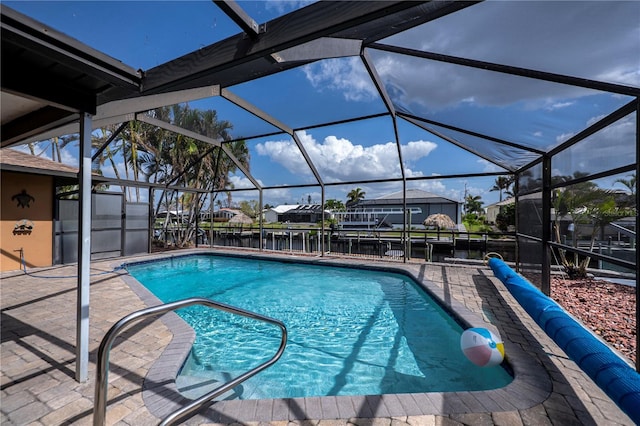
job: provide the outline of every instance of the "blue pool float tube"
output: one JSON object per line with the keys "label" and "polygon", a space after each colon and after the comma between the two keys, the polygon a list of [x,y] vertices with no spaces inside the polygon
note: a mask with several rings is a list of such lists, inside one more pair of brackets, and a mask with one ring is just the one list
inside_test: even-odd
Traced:
{"label": "blue pool float tube", "polygon": [[496,277],[502,281],[513,296],[534,320],[556,343],[636,424],[640,424],[640,374],[617,355],[605,344],[564,311],[558,304],[539,290],[511,268],[502,260],[496,257],[488,259],[488,264]]}

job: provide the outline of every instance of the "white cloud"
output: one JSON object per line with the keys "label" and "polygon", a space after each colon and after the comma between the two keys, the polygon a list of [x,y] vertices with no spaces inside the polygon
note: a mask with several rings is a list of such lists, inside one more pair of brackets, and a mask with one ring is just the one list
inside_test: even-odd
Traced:
{"label": "white cloud", "polygon": [[460,195],[460,191],[454,189],[450,189],[440,180],[428,180],[413,182],[411,184],[411,188],[420,189],[426,191],[449,198],[458,201],[462,199]]}
{"label": "white cloud", "polygon": [[504,106],[519,103],[527,110],[547,109],[551,107],[569,106],[559,99],[574,98],[591,94],[596,92],[578,87],[528,79],[519,77],[424,60],[407,56],[393,55],[383,52],[372,52],[372,57],[378,72],[394,102],[401,105],[419,105],[431,111],[436,111],[456,107],[463,104],[467,106]]}
{"label": "white cloud", "polygon": [[[617,82],[621,84],[633,86],[638,86],[640,79],[640,69],[636,68],[622,69],[617,69],[605,70],[597,76],[597,80]],[[640,39],[640,34],[638,36]]]}
{"label": "white cloud", "polygon": [[320,91],[326,88],[338,91],[342,91],[344,98],[349,101],[367,101],[372,100],[378,97],[378,93],[360,59],[356,57],[350,58],[340,58],[323,60],[316,63],[304,66],[303,70],[307,78],[314,87]]}
{"label": "white cloud", "polygon": [[[47,144],[35,142],[33,145],[35,155],[39,157],[45,159],[50,160],[52,159],[49,153],[44,149],[48,149]],[[27,144],[17,145],[10,147],[14,150],[28,154],[31,154],[31,150]]]}
{"label": "white cloud", "polygon": [[[102,175],[106,177],[115,178],[116,176],[115,172],[111,163],[107,161],[100,168],[102,172]],[[125,167],[124,162],[120,160],[115,162],[115,165],[120,178],[125,178]]]}
{"label": "white cloud", "polygon": [[556,144],[560,144],[566,141],[575,135],[575,133],[564,133],[557,136],[556,137]]}
{"label": "white cloud", "polygon": [[546,108],[547,110],[552,111],[564,108],[569,107],[575,104],[575,102],[555,102],[557,103],[553,103]]}
{"label": "white cloud", "polygon": [[[51,143],[48,141],[41,142],[35,142],[33,145],[35,153],[38,157],[49,160],[52,160],[51,153]],[[66,148],[62,148],[60,152],[62,159],[61,163],[73,167],[79,167],[78,158]],[[26,143],[21,145],[16,145],[11,148],[24,153],[31,154],[30,148]]]}
{"label": "white cloud", "polygon": [[[381,42],[405,47],[550,72],[640,87],[640,61],[637,53],[640,46],[640,27],[638,21],[640,2],[511,2],[500,1],[481,3],[391,37]],[[529,110],[566,108],[572,104],[564,99],[581,97],[595,92],[570,85],[562,85],[415,58],[372,50],[370,52],[378,72],[395,101],[403,105],[419,104],[431,110],[444,109],[464,103],[501,106],[519,102]],[[314,84],[343,91],[348,99],[359,100],[373,93],[373,86],[364,86],[363,81],[368,79],[360,62],[353,59],[334,63],[325,61],[320,65],[305,68],[306,77]]]}
{"label": "white cloud", "polygon": [[291,189],[285,188],[278,188],[276,189],[270,189],[264,192],[263,197],[265,204],[275,205],[286,204],[295,204],[296,197],[292,194]]}
{"label": "white cloud", "polygon": [[64,149],[61,152],[62,159],[62,163],[73,167],[79,167],[79,163],[78,158],[68,151],[69,150]]}
{"label": "white cloud", "polygon": [[593,117],[587,121],[587,126],[590,126],[601,120],[606,116],[604,115],[598,115],[600,116]]}
{"label": "white cloud", "polygon": [[[354,144],[349,140],[332,136],[327,137],[321,142],[316,141],[311,134],[302,131],[297,133],[299,138],[317,169],[327,182],[350,181],[400,177],[399,159],[396,142],[366,146]],[[256,152],[262,156],[268,156],[271,160],[280,164],[292,173],[309,175],[311,172],[294,142],[290,140],[270,141],[256,145]],[[403,157],[407,165],[411,166],[416,161],[429,155],[437,146],[434,142],[420,140],[410,142],[402,146]],[[420,175],[408,168],[408,172],[412,175]]]}
{"label": "white cloud", "polygon": [[484,159],[478,159],[477,162],[478,163],[484,166],[482,172],[487,173],[500,172],[504,172],[504,168],[500,167],[495,164]]}
{"label": "white cloud", "polygon": [[[229,181],[234,189],[250,188],[252,189],[255,187],[252,182],[243,175],[229,175]],[[258,179],[256,179],[259,184],[262,185],[262,182]]]}
{"label": "white cloud", "polygon": [[256,152],[261,156],[267,156],[273,161],[282,165],[293,174],[311,175],[311,171],[307,165],[305,160],[295,143],[290,139],[285,140],[275,141],[269,141],[262,143],[256,144]]}
{"label": "white cloud", "polygon": [[[614,147],[619,150],[622,149],[628,150],[632,148],[634,144],[628,142],[633,140],[635,132],[635,122],[632,114],[608,126],[594,135],[586,139],[591,140],[598,138],[600,146],[604,149],[603,154],[604,158],[612,156],[606,153]],[[559,144],[565,142],[575,135],[575,133],[565,133],[557,136],[555,141]],[[585,125],[590,126],[596,123],[605,117],[604,114],[590,118]],[[582,149],[585,150],[586,142],[582,142]]]}
{"label": "white cloud", "polygon": [[[635,156],[635,143],[634,145],[636,126],[635,117],[631,116],[626,117],[586,138],[575,145],[556,155],[552,161],[554,168],[554,174],[561,175],[572,175],[576,172],[583,172],[592,173],[633,163]],[[559,137],[559,141],[567,140],[574,135],[566,134]]]}

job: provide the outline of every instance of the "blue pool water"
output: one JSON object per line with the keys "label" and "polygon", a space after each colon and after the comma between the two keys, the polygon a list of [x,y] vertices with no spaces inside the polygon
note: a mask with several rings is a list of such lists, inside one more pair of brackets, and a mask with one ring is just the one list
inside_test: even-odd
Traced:
{"label": "blue pool water", "polygon": [[[203,297],[266,315],[284,322],[288,330],[287,349],[278,362],[241,385],[226,398],[253,399],[337,395],[364,395],[394,393],[462,391],[495,389],[507,385],[513,379],[502,367],[482,368],[475,366],[464,357],[458,345],[463,328],[408,277],[395,273],[208,255],[196,255],[127,266],[128,272],[165,303],[190,297]],[[281,337],[278,327],[199,306],[180,310],[178,314],[196,330],[196,340],[190,356],[182,369],[176,384],[186,396],[196,397],[266,361],[276,352]]]}

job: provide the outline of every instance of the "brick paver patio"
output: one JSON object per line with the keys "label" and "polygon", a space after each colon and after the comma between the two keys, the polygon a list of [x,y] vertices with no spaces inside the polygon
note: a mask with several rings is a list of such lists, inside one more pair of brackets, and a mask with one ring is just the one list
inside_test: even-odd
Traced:
{"label": "brick paver patio", "polygon": [[[243,424],[368,425],[521,425],[612,425],[633,423],[546,335],[520,307],[490,270],[482,265],[477,266],[395,262],[386,265],[406,270],[471,323],[496,328],[504,340],[508,359],[515,372],[515,380],[505,388],[491,391],[386,395],[362,397],[333,397],[218,402],[189,420],[184,424]],[[1,294],[2,318],[0,422],[9,425],[92,424],[96,353],[99,342],[113,324],[129,313],[159,303],[122,270],[113,271],[123,260],[92,261],[89,380],[83,384],[75,381],[75,321],[76,291],[75,266],[63,266],[30,271],[31,276],[20,272],[2,274]],[[106,423],[110,425],[154,425],[186,400],[176,390],[174,378],[193,340],[190,328],[172,314],[135,325],[116,341],[112,350]],[[359,259],[339,262],[383,266],[384,262],[364,262]],[[337,259],[315,258],[322,263],[335,263]],[[154,258],[151,254],[134,259]]]}

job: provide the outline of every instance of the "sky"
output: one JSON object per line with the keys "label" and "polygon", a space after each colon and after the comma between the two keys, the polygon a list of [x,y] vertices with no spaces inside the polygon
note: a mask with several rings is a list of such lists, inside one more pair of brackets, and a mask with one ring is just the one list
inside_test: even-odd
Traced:
{"label": "sky", "polygon": [[[499,161],[494,165],[403,119],[398,119],[399,154],[391,118],[385,117],[341,125],[307,128],[322,123],[384,112],[385,107],[359,56],[321,61],[227,89],[296,130],[298,137],[325,183],[400,177],[400,154],[407,177],[428,177],[432,179],[410,182],[407,187],[422,189],[461,202],[465,194],[481,196],[485,206],[498,201],[499,192],[490,190],[497,177],[440,179],[442,175],[495,172],[527,164],[533,157],[524,151],[494,144],[450,131],[449,135]],[[583,2],[527,1],[487,1],[380,41],[386,44],[619,84],[640,87],[640,2],[592,1]],[[368,52],[397,110],[544,151],[559,144],[630,101],[630,97],[457,66],[372,49]],[[8,5],[137,69],[146,70],[240,32],[233,22],[209,0],[181,2],[89,1],[3,2]],[[248,136],[272,132],[275,128],[218,97],[189,102],[191,108],[216,109],[220,118],[233,122],[233,137],[246,137],[251,155],[251,173],[263,186],[312,183],[316,181],[292,138],[286,134],[254,139]],[[560,157],[552,166],[555,174],[624,166],[634,161],[635,115],[623,119],[593,137],[579,149]],[[296,1],[238,2],[259,24],[309,4]],[[282,188],[265,191],[264,202],[272,205],[321,202],[320,186],[300,189]],[[402,189],[398,183],[371,184],[359,184],[369,200]],[[346,201],[346,195],[355,185],[327,185],[325,198]],[[240,173],[231,177],[235,188],[250,188],[250,181]],[[62,154],[66,163],[77,164],[77,152],[72,145]],[[234,200],[257,199],[257,191],[233,193]],[[601,183],[622,190],[614,181],[616,176]],[[44,156],[49,155],[46,142],[39,144]]]}

